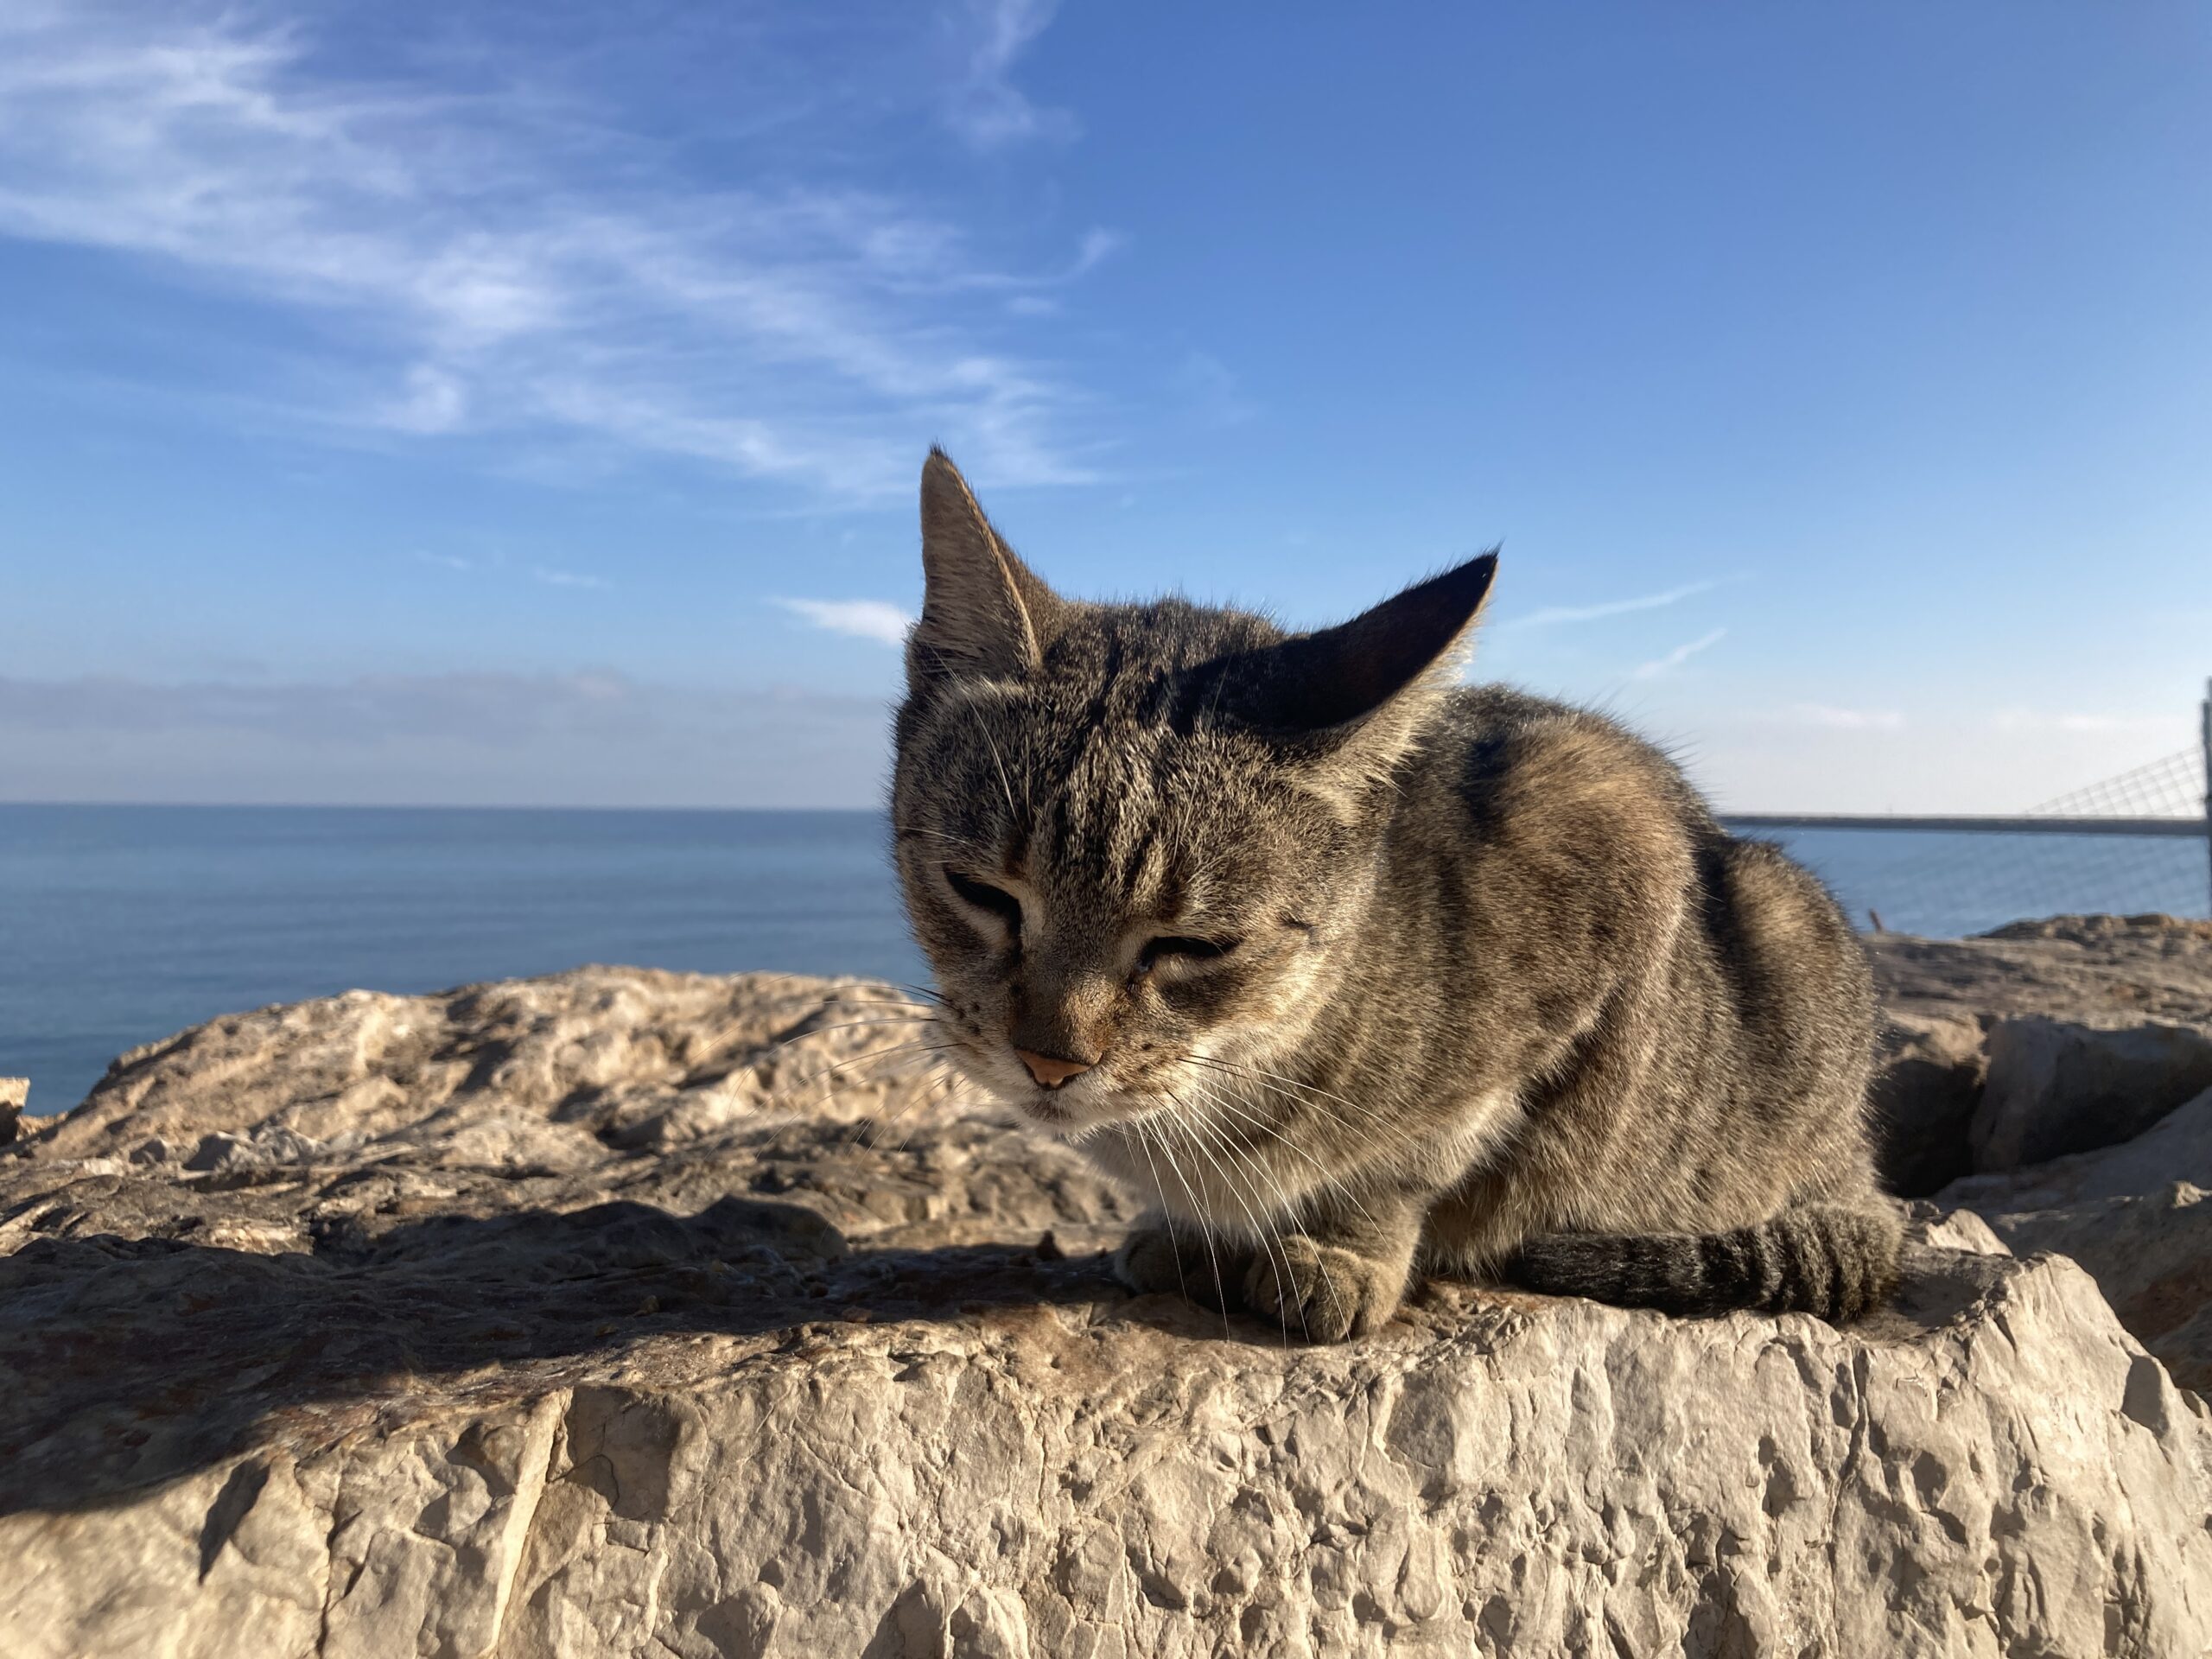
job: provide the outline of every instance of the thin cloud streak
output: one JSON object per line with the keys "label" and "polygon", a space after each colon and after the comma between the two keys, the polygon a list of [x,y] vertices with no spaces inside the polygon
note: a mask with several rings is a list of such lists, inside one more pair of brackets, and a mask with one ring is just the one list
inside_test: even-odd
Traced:
{"label": "thin cloud streak", "polygon": [[816,627],[894,646],[902,645],[913,619],[899,607],[885,601],[864,600],[832,601],[799,598],[777,598],[773,602]]}
{"label": "thin cloud streak", "polygon": [[1042,139],[1065,141],[1075,137],[1077,125],[1068,112],[1039,107],[1015,88],[1010,79],[1014,63],[1051,22],[1058,0],[969,0],[964,10],[977,27],[965,74],[947,101],[944,118],[949,127],[977,149],[995,149]]}
{"label": "thin cloud streak", "polygon": [[1657,594],[1581,607],[1549,607],[1524,616],[1502,620],[1499,626],[1529,627],[1576,623],[1666,607],[1720,586],[1716,579],[1690,583]]}
{"label": "thin cloud streak", "polygon": [[1225,429],[1244,424],[1259,414],[1258,406],[1245,394],[1235,372],[1211,353],[1195,351],[1187,353],[1174,378],[1177,390],[1187,405],[1192,417],[1203,428]]}
{"label": "thin cloud streak", "polygon": [[1834,730],[1900,730],[1907,724],[1904,714],[1894,710],[1868,710],[1814,703],[1793,704],[1784,717],[1787,722]]}
{"label": "thin cloud streak", "polygon": [[[422,85],[349,82],[325,73],[305,29],[255,25],[231,10],[86,6],[16,11],[0,22],[0,235],[127,256],[274,305],[349,319],[342,372],[356,383],[352,400],[316,412],[322,421],[413,439],[583,434],[631,450],[690,458],[846,498],[875,498],[906,487],[916,432],[938,434],[997,484],[1066,483],[1090,476],[1070,429],[1084,396],[1056,370],[994,345],[1009,298],[1048,297],[1114,253],[1118,238],[1094,228],[1058,268],[1026,275],[977,257],[961,230],[886,194],[802,182],[772,191],[709,190],[654,162],[649,147],[581,113]],[[963,14],[977,41],[962,86],[972,130],[1002,142],[1051,125],[1005,79],[1052,16],[1049,5],[1006,3]]]}
{"label": "thin cloud streak", "polygon": [[2015,708],[1999,711],[1992,717],[1989,724],[1999,732],[2021,733],[2110,734],[2147,732],[2182,728],[2173,715],[2126,715],[2085,712],[2049,712]]}
{"label": "thin cloud streak", "polygon": [[1662,677],[1681,667],[1691,658],[1724,639],[1729,631],[1722,626],[1677,648],[1661,658],[1640,664],[1631,671],[1631,678],[1649,679]]}

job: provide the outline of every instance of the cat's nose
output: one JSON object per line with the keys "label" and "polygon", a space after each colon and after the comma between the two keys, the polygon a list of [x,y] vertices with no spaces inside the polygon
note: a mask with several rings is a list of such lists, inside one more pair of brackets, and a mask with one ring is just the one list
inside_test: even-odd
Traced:
{"label": "cat's nose", "polygon": [[1091,1069],[1091,1064],[1048,1056],[1016,1047],[1015,1052],[1037,1083],[1048,1089],[1058,1088],[1069,1079]]}

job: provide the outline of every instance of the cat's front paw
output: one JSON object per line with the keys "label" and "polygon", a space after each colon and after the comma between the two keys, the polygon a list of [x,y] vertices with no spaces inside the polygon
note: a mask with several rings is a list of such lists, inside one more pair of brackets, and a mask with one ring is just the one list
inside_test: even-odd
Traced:
{"label": "cat's front paw", "polygon": [[1368,1333],[1389,1320],[1402,1300],[1407,1274],[1402,1263],[1395,1267],[1298,1233],[1282,1238],[1272,1250],[1255,1253],[1244,1281],[1247,1306],[1259,1318],[1278,1320],[1287,1332],[1316,1343],[1333,1343]]}
{"label": "cat's front paw", "polygon": [[1141,1294],[1176,1294],[1220,1312],[1228,1302],[1228,1288],[1221,1275],[1242,1269],[1243,1258],[1221,1243],[1177,1233],[1155,1222],[1133,1229],[1112,1258],[1116,1275],[1125,1286]]}
{"label": "cat's front paw", "polygon": [[1128,1288],[1141,1294],[1182,1294],[1185,1282],[1173,1234],[1165,1226],[1140,1226],[1131,1231],[1114,1254],[1113,1267],[1116,1277]]}

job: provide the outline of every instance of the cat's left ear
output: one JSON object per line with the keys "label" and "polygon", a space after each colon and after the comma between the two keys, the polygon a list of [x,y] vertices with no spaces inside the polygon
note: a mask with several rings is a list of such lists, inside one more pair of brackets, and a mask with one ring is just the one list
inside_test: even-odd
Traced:
{"label": "cat's left ear", "polygon": [[1497,569],[1495,550],[1405,590],[1347,622],[1317,632],[1293,637],[1266,652],[1255,682],[1240,701],[1248,721],[1286,737],[1348,736],[1361,728],[1379,724],[1382,739],[1407,721],[1373,718],[1394,709],[1412,715],[1424,691],[1440,689],[1467,646]]}
{"label": "cat's left ear", "polygon": [[912,683],[969,675],[991,678],[1017,678],[1039,667],[1044,646],[1057,634],[1064,602],[1021,562],[993,528],[958,469],[941,449],[932,448],[923,470],[920,499],[925,593],[921,616],[907,639],[908,677]]}

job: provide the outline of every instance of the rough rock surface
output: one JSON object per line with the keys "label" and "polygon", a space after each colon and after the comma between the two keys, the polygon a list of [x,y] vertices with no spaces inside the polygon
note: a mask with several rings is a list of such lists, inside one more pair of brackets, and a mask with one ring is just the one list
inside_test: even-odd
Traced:
{"label": "rough rock surface", "polygon": [[1999,1020],[1989,1032],[1986,1045],[1986,1077],[1968,1128],[1974,1169],[1979,1173],[2005,1170],[2126,1141],[2212,1084],[2212,1034],[2190,1027],[2152,1022],[2111,1029],[2033,1016]]}
{"label": "rough rock surface", "polygon": [[2093,1274],[2125,1325],[2188,1388],[2212,1394],[2212,1089],[2128,1142],[2019,1169],[1961,1179],[1936,1196],[1933,1204],[1980,1216],[2016,1254],[2053,1250],[2070,1257]]}
{"label": "rough rock surface", "polygon": [[1915,1251],[1898,1308],[1850,1332],[1801,1316],[1690,1320],[1466,1287],[1433,1288],[1378,1337],[1319,1351],[1112,1284],[1098,1253],[1127,1222],[1125,1202],[1063,1147],[1030,1139],[937,1084],[892,992],[863,984],[596,969],[422,999],[359,995],[231,1018],[125,1058],[82,1109],[0,1159],[0,1646],[9,1656],[1103,1654],[2194,1654],[2212,1626],[2212,1425],[2067,1259],[2012,1257],[1969,1214],[1943,1221]]}
{"label": "rough rock surface", "polygon": [[[1890,1023],[1873,1096],[1882,1170],[1895,1192],[1923,1197],[1967,1173],[2077,1151],[2131,1135],[2205,1086],[2195,1071],[2212,1036],[2212,922],[2149,916],[2066,916],[2011,925],[1983,938],[1953,941],[1885,934],[1866,941]],[[2164,1077],[2120,1064],[2120,1052],[2067,1056],[2064,1043],[2036,1040],[2054,1034],[2049,1020],[2078,1034],[2087,1028],[2120,1033],[2152,1023],[2171,1028],[2162,1044],[2179,1059]],[[2101,1069],[2107,1089],[2094,1106],[2075,1085]],[[2004,1056],[1994,1099],[1981,1111],[1992,1056]],[[2120,1049],[2138,1039],[2123,1035],[2110,1040]]]}
{"label": "rough rock surface", "polygon": [[2040,1014],[2096,1025],[2115,1025],[2152,1020],[2212,1030],[2212,922],[2154,916],[2068,916],[2013,924],[1980,938],[1955,941],[1884,934],[1866,941],[1885,1004],[1891,1012],[1963,1019]]}

